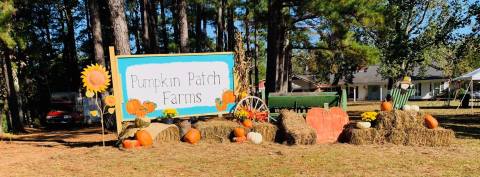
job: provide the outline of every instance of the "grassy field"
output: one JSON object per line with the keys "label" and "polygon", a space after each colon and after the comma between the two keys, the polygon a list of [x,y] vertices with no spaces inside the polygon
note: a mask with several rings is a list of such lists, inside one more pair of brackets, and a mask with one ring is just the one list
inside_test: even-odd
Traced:
{"label": "grassy field", "polygon": [[[278,144],[268,144],[256,145],[250,144],[220,143],[216,144],[204,143],[193,145],[183,143],[159,144],[149,149],[125,151],[110,146],[105,148],[99,147],[101,138],[98,127],[67,131],[61,130],[46,132],[32,130],[32,134],[13,137],[14,142],[4,138],[0,145],[0,176],[480,176],[480,119],[479,115],[480,109],[474,109],[474,116],[469,109],[456,110],[439,108],[437,104],[432,106],[424,102],[413,103],[425,107],[424,111],[431,113],[438,118],[442,126],[454,129],[458,138],[451,147],[417,147],[386,145],[372,145],[358,146],[346,144],[334,144],[307,146],[289,146]],[[350,104],[349,111],[353,120],[360,112],[378,109],[378,103],[374,102]],[[116,138],[110,133],[107,137],[109,144]]]}

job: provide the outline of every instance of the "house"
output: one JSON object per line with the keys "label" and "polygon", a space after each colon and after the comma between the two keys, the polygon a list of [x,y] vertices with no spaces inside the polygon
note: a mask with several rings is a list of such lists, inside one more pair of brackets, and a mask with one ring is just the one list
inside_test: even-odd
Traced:
{"label": "house", "polygon": [[[379,65],[373,65],[360,70],[354,75],[353,82],[350,84],[346,84],[343,80],[338,83],[340,85],[345,85],[347,89],[348,98],[354,100],[383,100],[388,93],[387,84],[388,84],[388,80],[382,78],[380,74],[377,71]],[[433,68],[429,67],[424,70],[420,70],[420,68],[415,68],[412,76],[411,76],[413,84],[417,91],[414,96],[409,99],[419,100],[432,99],[436,95],[448,88],[448,79],[444,76],[442,71]]]}

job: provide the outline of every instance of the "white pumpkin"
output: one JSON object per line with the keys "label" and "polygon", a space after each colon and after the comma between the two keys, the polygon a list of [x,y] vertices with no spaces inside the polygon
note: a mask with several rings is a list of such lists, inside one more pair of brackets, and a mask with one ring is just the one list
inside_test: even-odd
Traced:
{"label": "white pumpkin", "polygon": [[247,140],[248,140],[253,143],[256,144],[261,144],[263,139],[262,135],[260,133],[254,132],[249,132],[247,135]]}
{"label": "white pumpkin", "polygon": [[404,105],[402,108],[402,110],[407,111],[412,111],[412,107],[409,105]]}
{"label": "white pumpkin", "polygon": [[371,123],[369,122],[359,121],[361,122],[357,122],[356,125],[356,127],[360,129],[366,129],[371,127]]}
{"label": "white pumpkin", "polygon": [[420,111],[420,109],[418,105],[412,105],[411,108],[412,111],[416,111],[416,112]]}

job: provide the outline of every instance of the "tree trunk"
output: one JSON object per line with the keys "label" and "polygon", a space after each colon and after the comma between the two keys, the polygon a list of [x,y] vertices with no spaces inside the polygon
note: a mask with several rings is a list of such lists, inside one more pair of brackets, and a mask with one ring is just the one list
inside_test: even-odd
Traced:
{"label": "tree trunk", "polygon": [[15,87],[14,79],[11,62],[11,58],[12,56],[9,49],[5,49],[4,51],[4,55],[2,65],[3,63],[3,68],[7,93],[7,100],[9,116],[11,121],[9,127],[10,131],[14,133],[24,132],[24,129],[22,120],[22,116],[20,114],[20,110],[18,96]]}
{"label": "tree trunk", "polygon": [[219,2],[219,4],[217,8],[217,21],[216,19],[217,27],[217,41],[216,50],[217,52],[221,52],[224,51],[224,23],[223,16],[224,0],[221,0],[221,2]]}
{"label": "tree trunk", "polygon": [[275,18],[271,18],[268,23],[267,46],[267,73],[266,90],[267,94],[270,92],[282,92],[284,93],[288,91],[288,87],[289,73],[290,62],[288,57],[286,57],[289,42],[285,16],[282,9],[282,2],[276,1],[270,1],[269,4],[268,15],[271,17],[277,17]]}
{"label": "tree trunk", "polygon": [[165,8],[165,0],[160,0],[161,12],[161,17],[162,33],[163,51],[165,53],[169,53],[168,45],[169,43],[169,39],[167,35],[167,27],[166,23]]}
{"label": "tree trunk", "polygon": [[201,52],[204,38],[203,40],[203,35],[201,23],[203,16],[203,9],[201,4],[197,2],[195,6],[196,11],[195,24],[195,40],[196,52]]}
{"label": "tree trunk", "polygon": [[135,6],[129,16],[132,21],[131,20],[131,25],[130,27],[132,31],[131,33],[132,33],[135,39],[135,44],[136,52],[137,54],[142,53],[143,53],[144,49],[142,48],[141,41],[142,41],[140,35],[141,37],[142,31],[141,33],[141,28],[139,28],[140,20],[140,12],[136,9],[138,9],[137,2],[139,1],[135,1]]}
{"label": "tree trunk", "polygon": [[180,45],[180,52],[183,53],[189,52],[188,39],[188,26],[187,15],[186,11],[187,5],[186,0],[179,0],[176,2],[178,2],[177,6],[178,10],[179,29]]}
{"label": "tree trunk", "polygon": [[159,53],[160,51],[160,49],[158,45],[158,26],[157,28],[158,23],[157,16],[158,18],[157,8],[158,4],[157,0],[150,0],[149,3],[148,9],[149,13],[148,17],[149,17],[148,21],[150,30],[149,28],[150,41],[151,53]]}
{"label": "tree trunk", "polygon": [[88,0],[90,12],[91,30],[93,38],[93,50],[95,62],[102,65],[105,65],[104,53],[103,44],[102,33],[100,17],[99,11],[99,7],[96,1],[94,0]]}
{"label": "tree trunk", "polygon": [[123,0],[108,0],[108,4],[110,9],[111,15],[111,20],[113,25],[114,39],[114,45],[116,50],[118,54],[123,55],[127,55],[131,53],[130,49],[128,31],[127,25],[125,17],[125,13],[124,9],[125,3]]}
{"label": "tree trunk", "polygon": [[234,5],[231,5],[231,7],[228,8],[227,13],[227,28],[228,38],[227,49],[228,51],[232,51],[234,50],[235,42],[235,34],[234,17],[234,8],[232,7]]}
{"label": "tree trunk", "polygon": [[150,38],[149,29],[148,24],[149,26],[149,17],[148,12],[149,4],[148,0],[140,0],[140,10],[141,14],[142,30],[142,36],[143,48],[145,49],[145,53],[151,53],[150,42]]}

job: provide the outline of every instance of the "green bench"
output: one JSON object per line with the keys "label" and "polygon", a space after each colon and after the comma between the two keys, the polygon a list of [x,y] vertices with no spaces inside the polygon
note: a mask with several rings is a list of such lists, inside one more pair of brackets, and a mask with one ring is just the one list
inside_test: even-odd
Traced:
{"label": "green bench", "polygon": [[335,106],[340,106],[340,95],[336,92],[294,92],[292,93],[270,93],[268,96],[268,107],[271,113],[278,113],[280,109],[287,109],[294,110],[300,113],[305,113],[309,109],[313,107],[324,107],[325,104],[328,104],[330,107]]}

